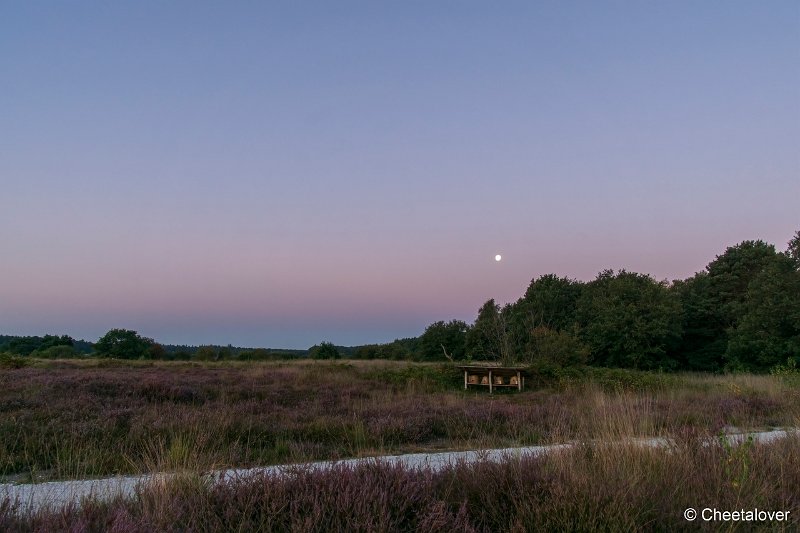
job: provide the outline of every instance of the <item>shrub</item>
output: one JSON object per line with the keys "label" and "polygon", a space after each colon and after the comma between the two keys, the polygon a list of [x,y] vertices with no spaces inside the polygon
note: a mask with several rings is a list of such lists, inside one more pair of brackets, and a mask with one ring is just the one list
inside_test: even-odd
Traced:
{"label": "shrub", "polygon": [[554,330],[546,327],[537,327],[532,330],[527,348],[528,355],[527,359],[531,362],[537,361],[543,361],[564,367],[568,366],[583,365],[588,361],[589,349],[575,337],[566,332]]}
{"label": "shrub", "polygon": [[23,357],[19,357],[8,353],[2,353],[0,356],[0,368],[7,369],[17,369],[22,368],[29,365],[29,361]]}
{"label": "shrub", "polygon": [[340,351],[330,342],[322,342],[321,344],[313,346],[309,351],[309,354],[312,359],[340,359]]}
{"label": "shrub", "polygon": [[73,346],[63,345],[57,345],[45,349],[32,352],[31,356],[35,357],[51,359],[64,358],[73,358],[77,355]]}

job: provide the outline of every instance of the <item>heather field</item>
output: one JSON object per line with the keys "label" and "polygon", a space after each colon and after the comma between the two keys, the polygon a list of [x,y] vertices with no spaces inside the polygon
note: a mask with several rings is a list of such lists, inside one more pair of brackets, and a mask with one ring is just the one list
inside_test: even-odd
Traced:
{"label": "heather field", "polygon": [[[83,500],[82,504],[29,512],[7,498],[0,502],[0,531],[540,531],[797,530],[800,509],[800,438],[796,434],[768,443],[727,444],[718,436],[731,431],[800,426],[800,386],[795,372],[782,376],[665,374],[603,369],[535,372],[526,391],[490,395],[485,391],[462,391],[462,374],[452,366],[388,361],[178,363],[96,360],[26,360],[27,364],[6,364],[0,374],[0,466],[5,481],[80,478],[122,473],[179,472],[178,477],[140,487],[133,498]],[[409,452],[485,448],[563,442],[579,443],[573,448],[498,462],[461,463],[439,470],[406,467],[385,462],[313,470],[302,466],[288,474],[266,473],[215,484],[203,473],[212,469]],[[728,511],[789,511],[781,520],[727,522],[684,519],[684,511],[688,508]],[[640,447],[630,437],[670,436],[669,448]]]}
{"label": "heather field", "polygon": [[484,391],[463,391],[461,373],[452,366],[384,361],[299,361],[283,363],[211,363],[94,360],[38,361],[25,366],[0,368],[0,475],[7,481],[84,478],[114,474],[165,471],[199,472],[212,469],[277,464],[411,452],[485,448],[581,441],[608,441],[633,437],[671,436],[683,439],[703,438],[729,431],[800,426],[800,385],[781,376],[663,374],[600,369],[534,375],[526,392],[489,395]]}
{"label": "heather field", "polygon": [[[603,531],[798,531],[800,507],[800,438],[793,436],[768,444],[746,444],[733,448],[722,445],[699,446],[694,439],[685,439],[669,450],[624,446],[586,445],[564,452],[495,463],[460,464],[438,471],[378,464],[319,471],[301,469],[288,476],[263,475],[232,483],[213,484],[193,474],[169,483],[149,485],[132,498],[107,501],[88,500],[81,505],[27,515],[17,513],[11,501],[0,502],[0,531],[108,531],[112,532],[189,531],[226,532],[230,531],[367,532],[414,531],[448,532]],[[752,512],[754,519],[739,521],[707,520],[716,511]],[[690,508],[702,513],[693,521],[687,521],[684,514]],[[770,520],[764,512],[783,512]]]}

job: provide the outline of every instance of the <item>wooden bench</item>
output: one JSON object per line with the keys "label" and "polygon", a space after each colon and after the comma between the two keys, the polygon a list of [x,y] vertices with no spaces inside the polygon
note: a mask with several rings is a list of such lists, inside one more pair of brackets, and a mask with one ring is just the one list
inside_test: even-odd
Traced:
{"label": "wooden bench", "polygon": [[468,389],[469,386],[488,387],[490,394],[496,387],[507,387],[516,388],[520,391],[523,390],[526,371],[524,367],[471,366],[458,366],[464,373],[464,390]]}

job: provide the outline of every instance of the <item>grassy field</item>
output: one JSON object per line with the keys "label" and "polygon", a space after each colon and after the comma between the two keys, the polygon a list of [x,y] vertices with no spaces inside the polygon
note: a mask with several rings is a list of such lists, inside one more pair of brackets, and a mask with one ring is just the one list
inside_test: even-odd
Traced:
{"label": "grassy field", "polygon": [[[89,500],[80,505],[28,515],[17,513],[13,502],[0,501],[0,530],[25,532],[86,531],[110,532],[193,531],[216,532],[243,531],[359,532],[429,531],[434,532],[637,531],[797,531],[800,526],[800,439],[796,435],[768,444],[746,444],[733,448],[722,445],[698,446],[690,439],[667,451],[633,446],[585,445],[563,452],[496,463],[459,464],[440,471],[409,469],[383,463],[318,471],[302,469],[289,476],[263,475],[228,484],[213,484],[194,474],[139,490],[133,498],[108,501]],[[705,521],[715,512],[750,512],[761,509],[762,521]],[[693,521],[686,521],[684,512],[691,507],[701,514]],[[763,512],[781,512],[780,519],[768,519]]]}
{"label": "grassy field", "polygon": [[778,376],[740,376],[676,375],[597,369],[531,378],[536,385],[525,392],[488,395],[485,391],[461,390],[462,375],[451,366],[378,361],[259,363],[180,363],[106,360],[40,361],[24,367],[0,369],[0,473],[6,480],[59,479],[171,470],[199,471],[235,466],[251,466],[408,452],[556,443],[580,440],[617,440],[632,436],[673,436],[687,440],[739,429],[800,426],[800,386]]}
{"label": "grassy field", "polygon": [[[0,530],[5,531],[573,531],[753,531],[796,531],[800,522],[800,438],[796,435],[768,444],[749,442],[732,448],[717,438],[722,432],[800,426],[800,384],[795,376],[661,374],[602,369],[541,373],[529,378],[530,390],[489,395],[486,391],[462,391],[462,374],[452,366],[378,361],[262,363],[180,363],[98,360],[42,361],[5,365],[0,373],[0,471],[6,480],[69,478],[161,471],[182,471],[175,480],[142,488],[133,499],[89,500],[81,505],[24,514],[8,498],[0,502]],[[499,463],[460,464],[440,471],[405,468],[384,463],[319,471],[301,469],[286,478],[267,474],[227,484],[212,484],[201,473],[211,469],[428,450],[465,449],[563,442],[582,443],[572,449]],[[686,521],[683,510],[694,509],[790,511],[788,520],[729,522]],[[629,437],[670,436],[676,444],[668,450],[619,444]]]}

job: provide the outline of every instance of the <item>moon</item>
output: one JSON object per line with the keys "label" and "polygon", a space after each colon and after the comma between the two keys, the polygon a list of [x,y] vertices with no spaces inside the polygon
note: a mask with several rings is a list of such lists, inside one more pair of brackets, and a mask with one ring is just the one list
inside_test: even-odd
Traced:
{"label": "moon", "polygon": [[503,257],[499,254],[495,255],[495,260],[496,262],[500,262],[502,258]]}

